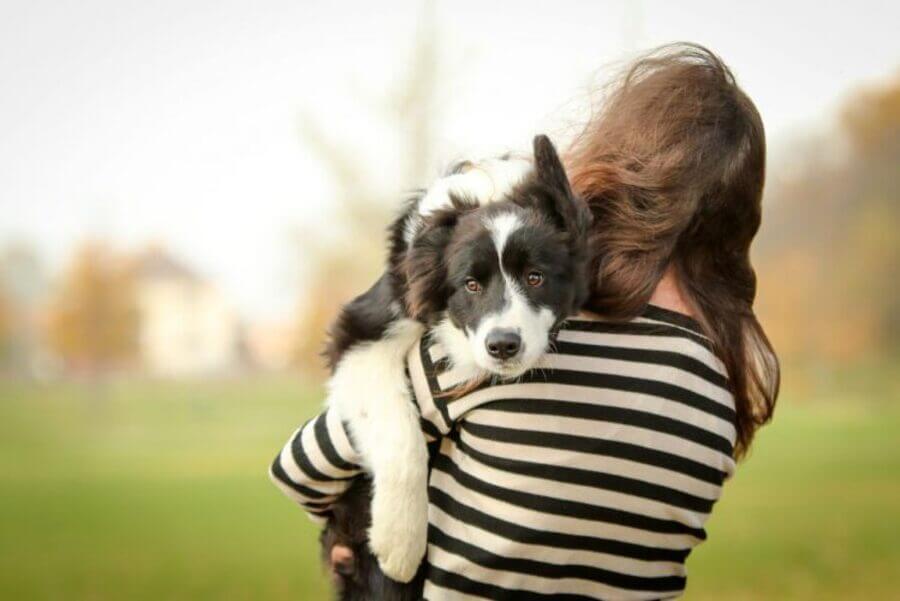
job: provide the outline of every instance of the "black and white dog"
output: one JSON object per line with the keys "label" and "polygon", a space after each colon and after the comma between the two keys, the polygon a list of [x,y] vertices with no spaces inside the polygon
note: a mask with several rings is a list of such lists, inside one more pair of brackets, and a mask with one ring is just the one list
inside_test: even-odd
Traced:
{"label": "black and white dog", "polygon": [[392,226],[387,270],[373,287],[344,307],[333,328],[328,353],[333,372],[329,385],[328,405],[344,420],[371,480],[371,492],[367,481],[357,482],[337,504],[321,539],[326,550],[337,542],[352,548],[356,558],[352,565],[340,566],[343,599],[416,599],[417,584],[401,585],[413,579],[427,547],[427,450],[405,373],[405,355],[428,326],[447,353],[454,368],[470,374],[473,382],[490,375],[513,379],[533,367],[548,347],[554,328],[581,307],[589,291],[587,234],[591,219],[585,203],[573,195],[556,151],[547,136],[535,137],[533,162],[509,160],[487,162],[438,181],[428,192],[413,200]]}

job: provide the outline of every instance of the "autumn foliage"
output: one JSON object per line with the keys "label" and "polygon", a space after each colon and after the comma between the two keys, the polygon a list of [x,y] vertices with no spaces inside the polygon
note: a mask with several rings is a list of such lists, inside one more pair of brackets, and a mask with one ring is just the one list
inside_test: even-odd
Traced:
{"label": "autumn foliage", "polygon": [[793,171],[793,176],[771,182],[756,260],[760,279],[758,313],[783,358],[825,364],[861,360],[877,356],[891,356],[900,352],[900,295],[895,287],[900,279],[900,236],[896,233],[900,220],[900,76],[884,86],[862,92],[847,103],[837,132],[827,138],[811,152],[789,158],[797,165],[778,165],[780,172]]}
{"label": "autumn foliage", "polygon": [[4,360],[7,354],[12,332],[13,309],[4,289],[0,286],[0,361]]}
{"label": "autumn foliage", "polygon": [[78,371],[93,373],[129,365],[135,358],[137,351],[138,318],[134,277],[127,260],[113,252],[109,246],[91,241],[81,247],[65,271],[48,311],[47,320],[47,342],[57,356],[63,359],[68,367]]}

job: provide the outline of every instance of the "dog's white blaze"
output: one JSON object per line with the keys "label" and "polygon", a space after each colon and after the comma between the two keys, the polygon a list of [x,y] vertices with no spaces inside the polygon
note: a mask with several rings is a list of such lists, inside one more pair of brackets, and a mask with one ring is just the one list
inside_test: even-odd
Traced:
{"label": "dog's white blaze", "polygon": [[523,225],[519,216],[511,212],[501,214],[485,219],[485,227],[490,231],[495,247],[501,273],[504,280],[504,306],[500,312],[488,315],[483,318],[474,332],[468,332],[475,361],[480,366],[495,372],[500,365],[487,353],[486,338],[491,331],[497,328],[512,329],[518,332],[522,341],[522,354],[515,363],[507,368],[509,373],[503,375],[517,375],[532,367],[545,351],[549,341],[549,332],[555,321],[554,313],[547,307],[531,307],[518,283],[507,273],[502,264],[502,254],[510,236]]}
{"label": "dog's white blaze", "polygon": [[507,213],[502,213],[489,218],[485,218],[484,225],[491,233],[492,238],[494,242],[497,255],[502,271],[502,263],[501,259],[503,251],[509,238],[513,232],[522,226],[521,218],[514,213],[511,212]]}

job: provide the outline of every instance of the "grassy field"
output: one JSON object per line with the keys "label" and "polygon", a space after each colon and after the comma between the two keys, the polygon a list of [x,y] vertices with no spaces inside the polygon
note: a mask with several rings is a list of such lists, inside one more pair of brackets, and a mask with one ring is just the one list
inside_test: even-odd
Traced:
{"label": "grassy field", "polygon": [[[75,384],[44,385],[0,383],[0,599],[327,599],[327,586],[319,565],[313,525],[267,481],[266,466],[294,427],[317,410],[316,392],[290,379],[269,378],[209,383],[115,383],[101,389]],[[900,592],[900,408],[896,403],[870,404],[855,402],[801,403],[786,397],[775,422],[761,434],[756,449],[727,489],[709,524],[710,540],[689,559],[689,599],[885,599]]]}

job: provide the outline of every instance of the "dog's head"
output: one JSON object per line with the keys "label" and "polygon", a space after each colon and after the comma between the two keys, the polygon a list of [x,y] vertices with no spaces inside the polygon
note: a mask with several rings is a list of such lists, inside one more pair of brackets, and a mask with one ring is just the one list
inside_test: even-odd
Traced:
{"label": "dog's head", "polygon": [[579,309],[588,295],[587,232],[591,216],[584,202],[573,195],[563,167],[552,144],[545,135],[534,139],[534,171],[504,200],[480,208],[457,199],[455,208],[432,215],[409,249],[407,257],[407,305],[412,316],[427,323],[441,323],[441,331],[452,338],[449,351],[454,362],[468,362],[478,369],[505,377],[515,377],[532,367],[546,350],[553,330],[561,321]]}

